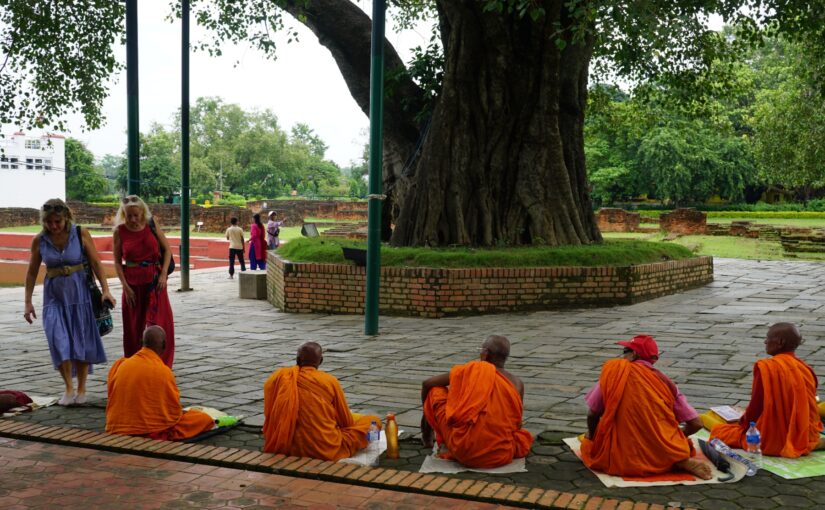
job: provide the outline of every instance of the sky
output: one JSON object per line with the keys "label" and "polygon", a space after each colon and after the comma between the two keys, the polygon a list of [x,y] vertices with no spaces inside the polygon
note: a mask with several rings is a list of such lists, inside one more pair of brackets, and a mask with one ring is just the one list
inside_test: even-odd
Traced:
{"label": "sky", "polygon": [[[329,51],[319,44],[313,33],[285,13],[285,25],[298,29],[300,42],[287,44],[285,32],[277,36],[277,60],[269,60],[256,50],[242,46],[225,48],[223,57],[214,58],[203,52],[190,53],[190,104],[194,104],[197,97],[219,96],[227,103],[239,104],[243,109],[270,109],[277,115],[281,129],[287,131],[298,122],[307,123],[329,147],[326,157],[345,167],[361,156],[363,144],[367,142],[368,119],[352,98]],[[141,131],[146,133],[153,122],[161,123],[170,129],[174,114],[180,106],[180,21],[171,23],[165,19],[170,10],[168,0],[140,0],[139,5],[139,57],[140,91],[139,118]],[[83,141],[98,159],[107,154],[121,154],[126,146],[127,108],[125,70],[115,77],[103,106],[105,125],[95,131],[84,131],[82,119],[78,114],[67,118],[68,135]],[[387,26],[387,38],[397,49],[405,61],[409,60],[409,48],[418,45],[426,45],[429,35],[426,30],[397,34]],[[191,44],[203,38],[205,32],[192,19]],[[368,12],[371,8],[371,2],[362,0],[357,4]],[[117,56],[125,63],[125,48],[119,46]]]}

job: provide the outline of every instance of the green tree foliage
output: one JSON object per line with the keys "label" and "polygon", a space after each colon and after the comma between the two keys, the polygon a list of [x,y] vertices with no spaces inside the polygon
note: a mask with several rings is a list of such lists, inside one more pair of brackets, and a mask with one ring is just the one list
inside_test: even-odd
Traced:
{"label": "green tree foliage", "polygon": [[754,147],[761,175],[766,182],[789,189],[797,189],[803,198],[808,199],[812,190],[825,188],[825,98],[816,92],[818,84],[810,77],[810,68],[814,66],[804,48],[775,40],[759,53],[756,62],[763,72],[765,85],[758,93],[753,111]]}
{"label": "green tree foliage", "polygon": [[[273,198],[296,190],[305,195],[344,195],[347,187],[342,187],[340,171],[334,162],[323,159],[327,145],[305,124],[297,124],[289,135],[279,128],[276,116],[270,111],[246,111],[236,104],[226,104],[219,97],[198,98],[191,109],[190,146],[190,183],[194,197],[209,197],[213,191],[222,191],[226,197],[237,195],[234,201],[242,200],[241,196]],[[156,199],[164,199],[180,189],[180,134],[178,129],[168,130],[156,123],[147,134],[141,134],[141,176],[143,193]],[[122,159],[118,176],[119,188],[126,189],[126,161]]]}
{"label": "green tree foliage", "polygon": [[104,195],[108,192],[108,182],[95,168],[93,154],[79,141],[73,138],[66,138],[65,143],[65,152],[66,190],[67,198],[75,200],[88,201],[93,200]]}
{"label": "green tree foliage", "polygon": [[78,0],[1,0],[0,5],[0,123],[39,128],[50,127],[64,131],[63,118],[70,113],[77,112],[82,114],[89,128],[98,128],[101,123],[100,109],[107,94],[109,77],[120,67],[113,52],[113,47],[122,38],[125,16],[125,4],[120,1]]}

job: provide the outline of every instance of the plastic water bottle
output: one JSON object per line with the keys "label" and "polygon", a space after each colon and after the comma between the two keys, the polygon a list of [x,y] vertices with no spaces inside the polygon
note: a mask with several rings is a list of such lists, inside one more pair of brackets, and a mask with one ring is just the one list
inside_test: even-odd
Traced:
{"label": "plastic water bottle", "polygon": [[716,438],[708,442],[715,450],[724,455],[745,465],[747,469],[746,474],[748,476],[753,476],[758,472],[758,467],[751,460],[740,455],[732,450],[728,445],[718,438]]}
{"label": "plastic water bottle", "polygon": [[750,422],[750,426],[746,433],[746,450],[748,458],[759,468],[762,468],[761,434],[757,428],[755,422]]}
{"label": "plastic water bottle", "polygon": [[380,455],[380,447],[379,443],[380,435],[380,430],[376,421],[372,421],[367,435],[368,444],[367,451],[368,457],[371,459],[370,466],[378,466],[378,459]]}

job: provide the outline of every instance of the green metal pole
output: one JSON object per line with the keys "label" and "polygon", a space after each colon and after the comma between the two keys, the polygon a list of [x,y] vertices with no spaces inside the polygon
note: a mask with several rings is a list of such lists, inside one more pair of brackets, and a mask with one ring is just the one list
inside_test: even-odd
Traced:
{"label": "green metal pole", "polygon": [[382,134],[384,63],[385,0],[373,0],[371,48],[370,133],[368,216],[368,239],[366,281],[365,326],[365,335],[378,335],[380,278],[380,256],[382,193],[382,149],[383,145]]}
{"label": "green metal pole", "polygon": [[189,96],[189,61],[190,17],[190,0],[182,0],[181,77],[181,182],[180,204],[181,218],[180,266],[181,276],[181,286],[180,291],[190,291],[189,278],[189,256],[190,234],[189,230],[190,218],[190,123]]}
{"label": "green metal pole", "polygon": [[128,114],[127,131],[127,165],[128,169],[127,188],[128,194],[140,194],[139,143],[139,120],[138,59],[138,12],[137,8],[138,0],[126,0],[126,56],[127,78],[127,110]]}

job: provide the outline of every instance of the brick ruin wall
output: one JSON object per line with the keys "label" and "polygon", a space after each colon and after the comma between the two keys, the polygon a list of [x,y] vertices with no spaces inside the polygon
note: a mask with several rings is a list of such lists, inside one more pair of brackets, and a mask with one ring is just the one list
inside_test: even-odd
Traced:
{"label": "brick ruin wall", "polygon": [[[251,223],[253,214],[259,212],[262,216],[262,220],[265,224],[269,211],[275,210],[281,219],[286,218],[286,226],[301,226],[304,217],[316,217],[343,220],[366,221],[367,213],[367,202],[320,201],[296,200],[294,201],[267,201],[249,202],[246,207],[234,206],[213,206],[208,208],[198,205],[190,205],[190,224],[194,226],[199,222],[204,222],[200,230],[208,232],[222,232],[228,227],[231,216],[237,217],[242,228],[247,229]],[[76,201],[68,201],[77,222],[84,224],[107,226],[112,226],[118,207],[92,204]],[[0,208],[0,227],[9,227],[39,224],[39,210],[31,208]],[[150,209],[161,225],[168,226],[178,225],[180,221],[180,204],[149,204]],[[263,208],[263,202],[267,203],[268,208]]]}

